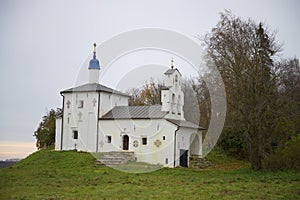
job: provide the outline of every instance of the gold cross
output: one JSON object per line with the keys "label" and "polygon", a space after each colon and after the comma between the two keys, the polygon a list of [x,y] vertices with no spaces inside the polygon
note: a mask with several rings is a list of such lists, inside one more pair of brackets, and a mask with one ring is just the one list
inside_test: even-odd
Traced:
{"label": "gold cross", "polygon": [[92,52],[96,53],[96,43],[92,44],[94,45],[94,51]]}

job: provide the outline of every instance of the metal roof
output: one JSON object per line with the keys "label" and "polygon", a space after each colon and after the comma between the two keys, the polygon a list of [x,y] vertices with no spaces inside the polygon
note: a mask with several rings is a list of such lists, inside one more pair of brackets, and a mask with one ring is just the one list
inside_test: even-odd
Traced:
{"label": "metal roof", "polygon": [[171,86],[163,86],[165,85],[161,86],[161,90],[167,90],[171,88]]}
{"label": "metal roof", "polygon": [[193,128],[202,130],[206,130],[204,128],[197,125],[191,122],[187,121],[178,120],[172,119],[165,119],[168,121],[180,127]]}
{"label": "metal roof", "polygon": [[121,92],[108,87],[100,84],[94,83],[89,83],[91,84],[86,84],[72,88],[65,90],[64,90],[60,92],[61,94],[64,93],[81,92],[105,92],[110,93],[117,94],[130,97],[130,95],[126,94]]}
{"label": "metal roof", "polygon": [[156,105],[152,106],[117,106],[115,107],[99,119],[101,120],[122,119],[164,119],[170,122],[171,123],[176,125],[180,127],[192,128],[196,129],[205,130],[205,129],[191,122],[187,121],[177,120],[165,118],[165,117],[167,115],[167,111],[161,111],[161,105]]}
{"label": "metal roof", "polygon": [[164,118],[164,116],[168,113],[164,111],[161,111],[161,105],[155,105],[153,106],[117,106],[100,118],[101,119],[159,119]]}
{"label": "metal roof", "polygon": [[164,74],[166,75],[170,75],[174,73],[176,71],[178,71],[179,74],[181,75],[181,74],[177,68],[173,69],[175,68],[170,68],[172,69],[168,69]]}

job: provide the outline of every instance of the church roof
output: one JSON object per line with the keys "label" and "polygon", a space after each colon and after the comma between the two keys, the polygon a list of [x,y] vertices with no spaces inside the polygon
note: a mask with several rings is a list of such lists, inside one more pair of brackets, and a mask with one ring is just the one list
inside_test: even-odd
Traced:
{"label": "church roof", "polygon": [[161,90],[167,90],[171,88],[171,86],[167,86],[163,85],[161,86]]}
{"label": "church roof", "polygon": [[198,129],[204,130],[205,129],[193,123],[192,122],[179,120],[164,118],[167,114],[167,112],[165,111],[161,111],[161,105],[155,105],[153,106],[117,106],[115,107],[99,119],[101,120],[122,119],[165,119],[171,123],[172,123],[180,127],[182,127]]}
{"label": "church roof", "polygon": [[108,87],[100,84],[94,83],[91,83],[82,85],[76,87],[61,91],[60,93],[62,94],[65,93],[82,92],[105,92],[110,93],[117,94],[130,97],[130,95],[126,94],[121,92]]}
{"label": "church roof", "polygon": [[175,68],[170,68],[172,69],[168,69],[164,74],[166,75],[170,75],[174,73],[176,70],[181,76],[181,74],[177,68],[173,69]]}
{"label": "church roof", "polygon": [[167,113],[168,112],[162,111],[161,112],[161,107],[160,105],[157,105],[153,106],[116,106],[111,110],[99,119],[160,119],[164,117]]}
{"label": "church roof", "polygon": [[202,130],[206,130],[204,128],[197,125],[191,122],[187,121],[180,120],[170,119],[165,119],[168,121],[180,127],[193,128]]}

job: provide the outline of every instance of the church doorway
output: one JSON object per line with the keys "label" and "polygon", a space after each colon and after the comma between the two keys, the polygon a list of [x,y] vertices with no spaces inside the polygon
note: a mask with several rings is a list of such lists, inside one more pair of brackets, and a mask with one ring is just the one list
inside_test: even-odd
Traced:
{"label": "church doorway", "polygon": [[182,149],[180,149],[180,166],[184,167],[188,167],[188,150]]}
{"label": "church doorway", "polygon": [[128,135],[124,135],[123,138],[123,150],[129,150],[129,136]]}

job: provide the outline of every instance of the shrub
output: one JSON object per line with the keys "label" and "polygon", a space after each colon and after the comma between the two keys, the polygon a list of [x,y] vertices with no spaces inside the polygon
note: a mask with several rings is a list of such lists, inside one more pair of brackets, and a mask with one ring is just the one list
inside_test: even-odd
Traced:
{"label": "shrub", "polygon": [[228,154],[236,157],[245,158],[246,156],[246,146],[242,138],[242,132],[233,130],[234,129],[227,128],[225,129],[224,129],[219,139],[217,144],[218,146],[219,147]]}
{"label": "shrub", "polygon": [[269,156],[265,161],[265,168],[273,170],[287,170],[285,169],[300,171],[300,134],[294,136],[288,141],[287,141],[283,147],[281,146],[277,147],[274,153]]}

